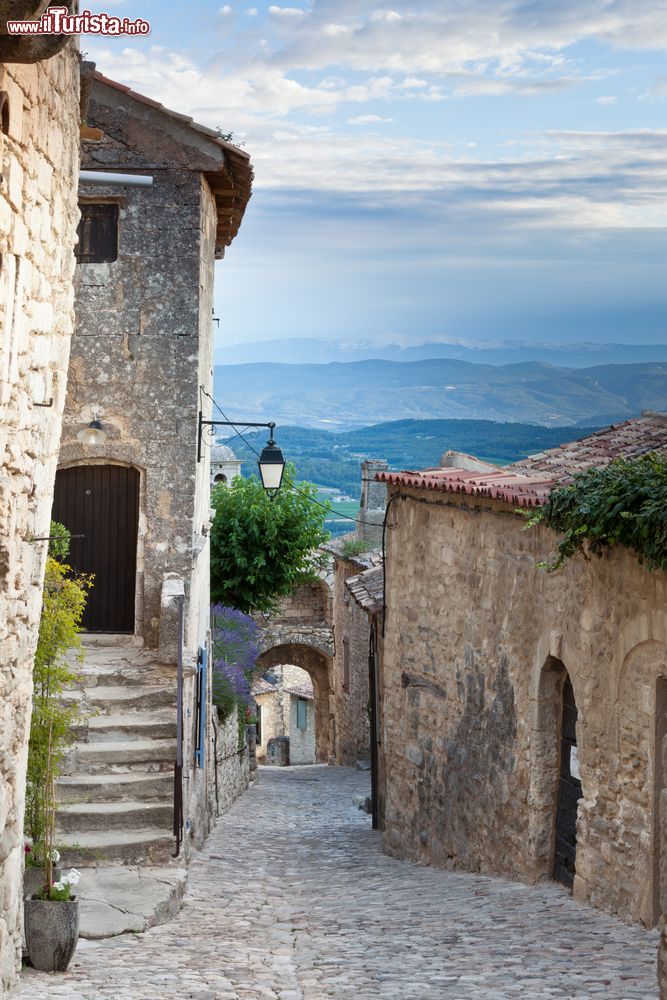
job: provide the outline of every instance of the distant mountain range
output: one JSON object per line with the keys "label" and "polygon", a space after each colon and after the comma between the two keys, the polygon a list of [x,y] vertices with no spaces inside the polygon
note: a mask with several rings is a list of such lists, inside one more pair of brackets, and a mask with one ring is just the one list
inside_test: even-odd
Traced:
{"label": "distant mountain range", "polygon": [[442,358],[461,360],[488,365],[503,365],[526,362],[542,362],[561,367],[583,368],[593,366],[667,361],[667,342],[663,345],[578,343],[570,344],[540,344],[521,342],[481,342],[460,344],[444,341],[430,341],[407,345],[366,340],[324,340],[313,338],[285,338],[277,340],[233,345],[216,350],[215,362],[220,365],[257,363],[261,362],[295,364],[308,363],[322,364],[371,360],[415,361]]}
{"label": "distant mountain range", "polygon": [[[468,452],[487,461],[502,465],[592,433],[595,428],[550,427],[513,423],[497,423],[486,420],[400,420],[362,428],[356,431],[336,433],[309,428],[284,426],[278,430],[278,441],[286,458],[295,464],[298,477],[358,497],[360,493],[360,463],[365,458],[385,458],[392,468],[415,469],[437,466],[443,453],[448,450]],[[257,473],[257,457],[250,448],[262,442],[254,439],[246,445],[236,435],[225,440],[243,463],[243,475]]]}
{"label": "distant mountain range", "polygon": [[379,360],[321,364],[291,364],[261,363],[215,366],[215,395],[228,417],[342,431],[400,419],[460,419],[505,421],[545,425],[603,425],[638,415],[643,409],[667,410],[667,363],[617,364],[582,368],[560,367],[538,361],[497,366],[450,359],[436,358],[402,362]]}

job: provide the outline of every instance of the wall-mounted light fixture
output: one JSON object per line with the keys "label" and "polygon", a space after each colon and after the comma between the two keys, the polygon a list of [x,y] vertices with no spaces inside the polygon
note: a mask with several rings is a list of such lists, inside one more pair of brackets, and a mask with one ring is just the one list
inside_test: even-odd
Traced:
{"label": "wall-mounted light fixture", "polygon": [[102,425],[98,419],[94,419],[85,427],[80,430],[77,434],[77,439],[83,444],[91,446],[96,446],[101,445],[106,441],[107,433],[103,430]]}
{"label": "wall-mounted light fixture", "polygon": [[198,426],[198,439],[197,462],[201,460],[202,446],[204,427],[224,426],[254,428],[268,428],[270,432],[269,438],[258,460],[258,467],[262,484],[269,497],[273,498],[280,488],[286,463],[280,449],[276,444],[273,435],[275,428],[275,422],[263,423],[250,422],[216,421],[204,420],[200,410]]}

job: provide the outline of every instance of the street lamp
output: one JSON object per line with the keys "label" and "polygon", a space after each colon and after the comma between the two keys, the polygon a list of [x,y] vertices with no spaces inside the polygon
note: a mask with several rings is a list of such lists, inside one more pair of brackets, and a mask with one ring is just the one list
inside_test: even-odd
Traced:
{"label": "street lamp", "polygon": [[258,468],[263,487],[271,499],[275,497],[282,483],[285,461],[282,452],[275,442],[273,435],[275,428],[275,422],[262,423],[252,422],[235,422],[227,420],[204,420],[200,410],[198,428],[198,442],[197,461],[201,461],[201,455],[204,427],[228,426],[235,427],[260,428],[268,428],[270,433],[268,441],[264,447],[258,460]]}

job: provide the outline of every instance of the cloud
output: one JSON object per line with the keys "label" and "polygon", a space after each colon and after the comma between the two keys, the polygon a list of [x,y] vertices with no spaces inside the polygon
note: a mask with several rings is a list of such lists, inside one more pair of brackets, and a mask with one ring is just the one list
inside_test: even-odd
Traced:
{"label": "cloud", "polygon": [[364,115],[361,115],[347,119],[347,124],[363,125],[370,124],[390,123],[394,119],[382,117],[374,114],[368,114]]}
{"label": "cloud", "polygon": [[[134,47],[120,51],[105,50],[97,56],[101,70],[172,108],[189,113],[202,123],[232,131],[244,139],[255,166],[257,188],[365,193],[384,205],[392,198],[410,196],[445,199],[452,214],[471,210],[511,226],[603,229],[667,226],[667,130],[632,130],[620,132],[565,131],[525,133],[514,138],[510,156],[484,160],[475,147],[433,139],[428,140],[366,132],[363,128],[352,134],[325,122],[316,126],[283,117],[289,109],[335,109],[342,100],[363,105],[397,94],[396,82],[391,76],[369,77],[358,83],[335,77],[314,85],[286,78],[272,66],[256,62],[220,76],[218,68],[207,71],[185,57],[162,50],[143,52]],[[369,111],[346,119],[351,125],[383,124],[384,117]],[[220,107],[220,94],[224,94],[224,113]]]}
{"label": "cloud", "polygon": [[616,104],[619,98],[615,95],[602,95],[604,96],[599,96],[596,100],[597,103],[603,106],[610,106]]}
{"label": "cloud", "polygon": [[220,8],[218,12],[220,16],[226,17],[233,13],[233,8],[228,4],[226,4]]}
{"label": "cloud", "polygon": [[272,4],[268,9],[268,13],[272,16],[277,17],[288,18],[301,17],[305,15],[305,11],[299,8],[287,7],[280,7]]}

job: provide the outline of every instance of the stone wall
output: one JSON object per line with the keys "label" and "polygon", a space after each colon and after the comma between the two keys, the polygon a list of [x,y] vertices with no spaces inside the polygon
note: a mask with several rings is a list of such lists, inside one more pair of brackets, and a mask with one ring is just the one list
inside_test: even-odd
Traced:
{"label": "stone wall", "polygon": [[325,581],[319,581],[299,588],[291,595],[283,599],[276,614],[272,617],[272,621],[279,622],[284,624],[307,623],[325,625],[331,622],[331,593]]}
{"label": "stone wall", "polygon": [[225,722],[219,722],[216,714],[212,719],[212,729],[215,734],[217,744],[216,761],[217,782],[214,787],[211,805],[211,814],[219,816],[226,812],[237,798],[248,788],[250,780],[250,765],[247,742],[243,749],[239,750],[239,732],[236,714],[234,711]]}
{"label": "stone wall", "polygon": [[534,565],[553,554],[556,536],[545,527],[527,531],[510,506],[495,501],[457,500],[402,488],[403,498],[393,504],[387,540],[386,629],[383,658],[382,755],[386,776],[385,847],[390,853],[440,865],[501,874],[529,881],[551,877],[554,857],[555,811],[560,751],[561,691],[566,670],[571,680],[578,710],[577,739],[583,795],[578,808],[575,896],[623,917],[653,925],[658,911],[659,866],[658,801],[665,780],[656,742],[666,720],[664,685],[667,674],[667,578],[663,572],[648,572],[631,552],[621,549],[587,561],[578,556],[552,575]]}
{"label": "stone wall", "polygon": [[[271,672],[272,681],[275,685],[274,691],[256,695],[255,699],[261,710],[261,741],[257,749],[258,758],[262,761],[266,760],[268,743],[272,738],[286,736],[290,740],[290,764],[310,764],[316,762],[316,728],[317,724],[312,682],[307,671],[293,664],[283,664],[274,666]],[[289,688],[298,688],[312,694],[308,700],[306,730],[300,730],[297,725],[297,696],[290,693]]]}
{"label": "stone wall", "polygon": [[[200,383],[210,388],[211,322],[215,214],[211,192],[202,188],[202,176],[182,169],[156,171],[153,189],[125,188],[120,214],[118,259],[115,263],[82,264],[77,267],[77,330],[73,341],[60,461],[61,467],[85,464],[118,464],[138,468],[141,478],[135,621],[135,631],[149,648],[157,646],[162,582],[165,572],[177,573],[186,583],[188,645],[193,646],[202,636],[202,592],[207,589],[208,560],[209,480],[206,448],[203,462],[196,464],[197,425]],[[108,436],[102,446],[82,444],[77,438],[78,430],[97,417]],[[118,196],[118,189],[95,187],[96,196]],[[166,214],[172,222],[166,228],[160,223]],[[88,154],[85,165],[94,166]],[[199,297],[202,283],[207,293]]]}
{"label": "stone wall", "polygon": [[313,700],[306,700],[306,729],[299,729],[297,723],[297,704],[299,700],[295,695],[289,695],[287,701],[289,714],[288,727],[290,742],[290,765],[307,765],[316,763],[315,716],[315,705]]}
{"label": "stone wall", "polygon": [[353,765],[358,759],[368,759],[370,754],[370,728],[368,708],[369,698],[369,672],[368,667],[370,624],[368,616],[354,601],[345,586],[345,580],[359,573],[362,567],[353,561],[341,557],[336,559],[334,581],[334,622],[335,652],[333,668],[333,687],[335,730],[335,762],[340,765]]}
{"label": "stone wall", "polygon": [[46,543],[30,541],[48,534],[73,316],[73,249],[76,237],[79,134],[79,72],[76,51],[71,45],[53,59],[33,65],[0,65],[0,158],[3,180],[0,186],[0,324],[2,328],[0,452],[3,456],[0,477],[0,810],[0,996],[13,981],[20,966],[21,921],[22,839],[26,758],[29,729],[32,667],[40,613]]}

